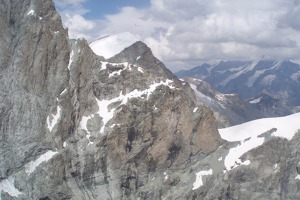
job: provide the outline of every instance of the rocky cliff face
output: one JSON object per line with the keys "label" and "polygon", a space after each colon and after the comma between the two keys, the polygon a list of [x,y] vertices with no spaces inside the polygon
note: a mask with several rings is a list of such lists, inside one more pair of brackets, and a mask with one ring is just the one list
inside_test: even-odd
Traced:
{"label": "rocky cliff face", "polygon": [[[151,50],[141,42],[137,42],[109,60],[96,56],[91,50],[85,40],[68,40],[67,30],[62,27],[60,18],[50,0],[42,1],[34,0],[16,1],[2,0],[0,4],[1,79],[0,92],[1,97],[0,150],[0,196],[4,199],[126,199],[137,198],[146,199],[175,198],[191,191],[193,174],[188,173],[200,158],[216,150],[223,142],[218,133],[212,111],[204,106],[198,105],[190,87],[184,85],[153,56]],[[180,176],[186,172],[185,178]]]}
{"label": "rocky cliff face", "polygon": [[141,42],[137,42],[115,56],[107,60],[93,53],[84,39],[76,40],[68,40],[67,30],[62,27],[60,18],[50,0],[1,0],[0,5],[0,65],[1,69],[0,80],[0,199],[44,200],[55,199],[96,199],[271,199],[295,199],[300,195],[299,186],[299,134],[290,140],[274,137],[268,132],[261,136],[263,141],[260,146],[238,157],[237,163],[232,162],[230,155],[241,145],[252,141],[251,137],[241,141],[227,142],[220,137],[212,111],[202,104],[197,103],[194,92],[189,85],[181,82],[158,60],[153,56],[151,50]]}

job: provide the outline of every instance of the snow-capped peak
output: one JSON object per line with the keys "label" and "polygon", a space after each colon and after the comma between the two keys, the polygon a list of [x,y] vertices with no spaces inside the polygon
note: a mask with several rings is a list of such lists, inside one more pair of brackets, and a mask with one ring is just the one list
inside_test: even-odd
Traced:
{"label": "snow-capped peak", "polygon": [[102,56],[107,59],[119,53],[125,48],[140,40],[140,36],[132,34],[128,32],[124,32],[119,34],[106,36],[107,37],[101,37],[101,38],[90,43],[90,46],[93,51],[96,55]]}

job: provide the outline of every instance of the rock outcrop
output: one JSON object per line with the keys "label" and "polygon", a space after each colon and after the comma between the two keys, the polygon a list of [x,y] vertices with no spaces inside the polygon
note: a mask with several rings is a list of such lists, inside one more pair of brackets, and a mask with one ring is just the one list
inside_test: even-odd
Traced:
{"label": "rock outcrop", "polygon": [[0,93],[1,97],[0,168],[0,188],[2,199],[127,199],[136,198],[147,199],[174,198],[190,191],[193,183],[184,184],[195,175],[186,175],[185,181],[181,180],[181,174],[186,173],[202,157],[216,150],[224,141],[219,136],[213,114],[207,107],[198,105],[193,92],[189,85],[185,86],[157,59],[153,56],[151,50],[141,42],[137,42],[112,58],[105,60],[93,53],[84,39],[68,40],[67,30],[62,27],[60,17],[55,10],[53,3],[49,0],[43,1],[34,0],[16,1],[3,0],[0,4],[1,42],[1,80]]}
{"label": "rock outcrop", "polygon": [[275,128],[261,135],[262,144],[238,157],[238,163],[232,163],[229,167],[225,164],[235,148],[254,139],[250,137],[241,141],[227,142],[221,138],[213,112],[202,103],[197,103],[195,94],[190,85],[179,80],[157,59],[153,55],[150,49],[142,42],[137,42],[113,57],[108,59],[95,55],[84,39],[69,40],[67,31],[62,27],[61,20],[51,0],[1,0],[0,5],[0,81],[0,199],[4,200],[19,199],[23,200],[84,199],[212,199],[295,199],[300,195],[299,141],[299,133],[289,140],[271,136]]}

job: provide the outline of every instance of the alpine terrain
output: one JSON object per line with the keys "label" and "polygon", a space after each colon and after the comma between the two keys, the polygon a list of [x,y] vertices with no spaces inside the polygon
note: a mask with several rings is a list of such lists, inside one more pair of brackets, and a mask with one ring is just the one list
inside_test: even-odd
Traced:
{"label": "alpine terrain", "polygon": [[185,70],[177,72],[176,75],[181,78],[184,77],[188,77],[199,78],[209,83],[218,91],[228,94],[235,93],[239,94],[242,99],[250,99],[260,94],[264,91],[266,92],[275,98],[283,100],[293,106],[300,106],[300,96],[299,92],[300,84],[300,65],[288,60],[281,61],[263,60],[259,61],[222,61],[214,65],[205,64],[193,68],[189,70]]}
{"label": "alpine terrain", "polygon": [[194,90],[198,100],[203,103],[207,106],[214,111],[214,114],[218,122],[218,127],[226,127],[239,124],[253,120],[262,118],[271,117],[285,116],[293,113],[297,111],[297,108],[288,105],[286,101],[274,98],[271,95],[264,91],[260,94],[248,100],[241,99],[239,95],[235,93],[231,94],[224,94],[213,89],[211,85],[205,81],[198,79],[185,77],[183,81],[188,82]]}
{"label": "alpine terrain", "polygon": [[[218,130],[214,112],[202,102],[198,103],[195,92],[187,82],[181,81],[166,68],[152,53],[151,49],[141,41],[135,42],[112,56],[95,54],[85,39],[72,40],[68,36],[68,30],[63,28],[60,15],[56,11],[52,0],[0,0],[0,7],[0,99],[0,200],[68,200],[152,199],[297,199],[300,195],[300,154],[299,113],[280,118],[272,118],[262,119]],[[117,50],[109,45],[98,46],[108,39],[103,38],[92,48],[110,51]],[[298,102],[296,97],[292,102]]]}

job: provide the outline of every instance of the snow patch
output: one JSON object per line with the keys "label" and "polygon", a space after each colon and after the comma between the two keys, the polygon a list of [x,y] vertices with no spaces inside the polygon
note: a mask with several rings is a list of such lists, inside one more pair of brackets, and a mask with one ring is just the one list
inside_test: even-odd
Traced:
{"label": "snow patch", "polygon": [[198,109],[198,107],[194,108],[193,112],[195,113]]}
{"label": "snow patch", "polygon": [[297,72],[292,74],[291,77],[292,80],[297,81],[299,79],[300,75],[300,71]]}
{"label": "snow patch", "polygon": [[37,160],[33,161],[30,162],[25,165],[25,171],[29,176],[33,171],[34,173],[34,171],[41,163],[46,162],[51,159],[54,155],[58,153],[59,152],[54,152],[50,150],[40,156]]}
{"label": "snow patch", "polygon": [[219,94],[221,93],[217,94],[216,95],[215,97],[220,101],[226,101],[226,98],[224,94]]}
{"label": "snow patch", "polygon": [[27,17],[29,15],[35,15],[35,11],[33,9],[31,10],[27,13]]}
{"label": "snow patch", "polygon": [[80,127],[81,129],[86,131],[87,133],[86,138],[87,138],[89,142],[88,145],[93,144],[93,142],[91,142],[90,137],[91,136],[90,132],[87,127],[87,121],[94,117],[93,113],[92,115],[87,116],[83,116],[80,122]]}
{"label": "snow patch", "polygon": [[71,66],[71,65],[73,61],[74,53],[73,49],[70,54],[69,62],[68,67],[69,71]]}
{"label": "snow patch", "polygon": [[239,158],[245,153],[263,144],[266,139],[260,135],[269,131],[272,132],[272,136],[285,138],[291,140],[295,134],[300,128],[300,123],[299,125],[300,117],[300,113],[295,114],[283,117],[261,119],[252,121],[242,124],[218,130],[222,138],[230,142],[240,142],[240,144],[230,149],[228,154],[225,158],[224,163],[227,170],[229,170],[238,165],[246,163],[241,163]]}
{"label": "snow patch", "polygon": [[202,176],[212,175],[213,174],[213,170],[211,169],[207,171],[201,171],[197,173],[196,174],[196,180],[193,184],[193,186],[192,190],[196,190],[197,189],[203,185]]}
{"label": "snow patch", "polygon": [[64,148],[68,146],[66,140],[64,143],[63,141],[63,146]]}
{"label": "snow patch", "polygon": [[258,98],[250,101],[248,102],[251,104],[255,104],[260,102],[261,101],[261,97]]}
{"label": "snow patch", "polygon": [[7,178],[9,179],[4,179],[4,180],[0,182],[0,200],[1,200],[1,193],[2,191],[9,194],[9,195],[13,197],[17,197],[22,194],[16,187],[15,189],[14,183],[14,179],[11,177]]}
{"label": "snow patch", "polygon": [[297,180],[300,180],[300,175],[298,175],[294,178]]}
{"label": "snow patch", "polygon": [[51,132],[56,124],[57,124],[58,120],[60,117],[60,113],[61,109],[60,106],[57,106],[57,108],[56,115],[51,114],[50,118],[48,115],[47,119],[47,123],[49,131]]}
{"label": "snow patch", "polygon": [[[155,91],[157,87],[162,86],[162,85],[167,86],[172,89],[176,88],[172,85],[173,81],[171,80],[165,80],[167,81],[162,81],[158,83],[155,83],[151,84],[149,88],[145,90],[140,91],[136,89],[124,95],[123,95],[121,91],[119,96],[109,100],[99,100],[95,98],[97,102],[99,110],[98,110],[97,114],[101,117],[103,122],[103,126],[101,127],[100,132],[102,134],[104,133],[104,129],[107,123],[113,118],[115,109],[117,108],[109,108],[110,105],[114,103],[119,103],[119,107],[121,105],[125,105],[128,101],[129,99],[134,98],[141,98],[146,95],[147,99],[148,99],[151,94]],[[86,116],[88,117],[83,116],[80,123],[80,127],[85,130],[89,133],[89,132],[86,126],[87,122],[87,120],[91,118],[92,116],[93,115]]]}
{"label": "snow patch", "polygon": [[218,161],[222,161],[223,158],[221,156],[218,160]]}
{"label": "snow patch", "polygon": [[143,69],[140,67],[138,67],[138,71],[142,73],[144,73]]}
{"label": "snow patch", "polygon": [[276,173],[279,169],[279,167],[277,163],[276,163],[274,167],[274,172]]}
{"label": "snow patch", "polygon": [[276,75],[268,75],[264,77],[261,81],[262,84],[267,85],[271,85],[274,80],[276,79]]}

